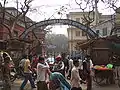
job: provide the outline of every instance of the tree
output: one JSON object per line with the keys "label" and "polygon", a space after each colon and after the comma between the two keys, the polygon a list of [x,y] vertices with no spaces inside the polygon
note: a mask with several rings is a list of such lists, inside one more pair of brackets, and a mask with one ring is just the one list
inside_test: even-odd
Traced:
{"label": "tree", "polygon": [[[76,4],[79,5],[80,8],[83,12],[83,21],[84,21],[86,26],[89,27],[90,27],[91,23],[93,23],[95,21],[96,26],[99,22],[98,19],[98,12],[99,14],[98,9],[98,4],[100,1],[104,3],[106,7],[105,6],[106,10],[108,8],[113,8],[111,9],[115,10],[119,7],[116,7],[116,3],[120,0],[75,0]],[[92,90],[92,81],[90,75],[88,77],[90,78],[87,78],[88,83],[87,84],[87,90]],[[85,12],[85,11],[88,11],[87,16]],[[91,14],[92,12],[92,16],[91,18]]]}
{"label": "tree", "polygon": [[65,35],[61,34],[47,34],[46,37],[46,43],[48,47],[47,50],[49,52],[59,52],[57,53],[63,52],[67,52],[68,48],[68,39]]}
{"label": "tree", "polygon": [[[89,24],[93,22],[96,18],[94,18],[95,16],[98,12],[98,4],[100,1],[104,3],[106,7],[105,6],[106,10],[108,8],[113,8],[111,9],[115,10],[119,7],[116,6],[116,3],[120,0],[75,0],[76,4],[79,5],[80,8],[83,12],[88,11],[88,15],[86,17],[85,14],[83,16],[85,17],[83,18],[86,22],[87,23]],[[93,17],[91,19],[90,17],[90,13],[93,13]],[[98,23],[97,21],[96,24]]]}
{"label": "tree", "polygon": [[[0,26],[3,27],[4,27],[8,30],[9,34],[9,39],[14,39],[14,35],[13,32],[18,21],[20,21],[22,19],[24,22],[25,26],[27,26],[27,24],[25,20],[26,16],[27,13],[30,8],[30,3],[34,0],[24,0],[24,2],[25,3],[21,4],[21,12],[19,12],[17,8],[17,10],[15,10],[15,14],[13,16],[12,14],[10,18],[9,16],[9,21],[7,17],[7,20],[6,18],[8,14],[6,10],[6,6],[7,0],[4,0],[3,3],[3,7],[1,4],[0,10],[1,8],[0,17],[1,15],[0,20],[1,18]],[[3,79],[5,82],[4,87],[3,85],[4,89],[5,90],[11,90],[10,75],[11,74],[7,73],[6,72],[6,71],[3,71],[2,74],[2,75],[6,77],[3,77]],[[9,68],[8,64],[9,65],[8,63],[4,65],[3,64],[4,70],[8,70],[8,66]],[[6,60],[4,58],[4,64]],[[8,72],[10,71],[7,71],[7,72]],[[26,30],[26,27],[25,28]]]}
{"label": "tree", "polygon": [[[75,0],[76,4],[79,5],[79,6],[83,13],[83,17],[82,20],[83,18],[83,23],[88,27],[90,27],[93,22],[95,22],[96,26],[99,22],[99,21],[98,15],[99,17],[98,13],[99,15],[98,8],[98,3],[100,2],[104,3],[105,7],[105,9],[109,9],[108,8],[115,10],[113,11],[116,11],[118,7],[116,5],[119,0]],[[87,14],[84,12],[87,11]]]}
{"label": "tree", "polygon": [[[1,15],[2,15],[2,20],[0,25],[7,28],[8,31],[9,31],[9,36],[10,38],[13,38],[13,32],[15,28],[15,26],[20,19],[23,19],[25,26],[28,24],[26,23],[25,19],[27,12],[29,11],[30,8],[30,5],[33,0],[24,0],[24,3],[22,4],[20,2],[21,6],[20,9],[21,9],[21,12],[20,13],[18,9],[15,12],[18,12],[14,15],[14,17],[11,17],[9,20],[10,21],[10,24],[8,25],[8,23],[6,23],[5,19],[6,19],[6,4],[8,1],[6,0],[3,1],[4,3],[3,3],[3,6],[1,7],[1,12],[2,14]],[[17,2],[18,5],[18,2]],[[11,25],[9,26],[9,25]],[[26,28],[26,27],[25,27]]]}
{"label": "tree", "polygon": [[[1,16],[0,17],[1,21],[0,26],[4,28],[2,29],[6,31],[3,31],[6,33],[8,29],[9,34],[8,32],[9,37],[7,36],[5,37],[7,38],[5,38],[8,44],[7,45],[7,50],[12,49],[12,50],[16,50],[17,51],[17,50],[22,52],[27,51],[24,46],[28,47],[26,46],[29,46],[24,44],[26,44],[31,41],[28,39],[24,40],[26,39],[20,38],[17,36],[14,37],[15,33],[14,35],[15,32],[13,31],[15,30],[17,25],[20,25],[21,27],[21,23],[22,21],[22,25],[25,25],[23,26],[22,26],[25,32],[25,30],[32,24],[36,22],[34,22],[25,15],[29,12],[28,11],[32,10],[31,9],[31,5],[32,1],[35,1],[33,0],[15,0],[16,1],[17,8],[12,8],[12,11],[8,10],[10,9],[6,7],[7,3],[9,4],[9,0],[3,0],[3,6],[2,4],[0,10],[2,11],[0,12]],[[19,47],[18,45],[15,45],[15,43],[19,43]],[[19,31],[18,30],[17,35],[19,35]],[[22,41],[22,42],[20,41],[21,39]],[[25,41],[29,40],[28,41],[28,42]],[[14,0],[12,1],[14,2]],[[33,33],[32,31],[31,33]],[[15,54],[16,54],[17,54],[16,52]],[[16,55],[14,55],[15,57]],[[18,54],[19,52],[20,53],[19,51]]]}

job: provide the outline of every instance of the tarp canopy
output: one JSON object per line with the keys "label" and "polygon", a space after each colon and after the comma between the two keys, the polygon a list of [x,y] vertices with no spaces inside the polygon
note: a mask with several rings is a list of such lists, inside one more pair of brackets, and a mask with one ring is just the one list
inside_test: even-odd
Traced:
{"label": "tarp canopy", "polygon": [[110,46],[110,48],[112,51],[113,52],[119,55],[120,55],[120,44],[116,43],[112,43],[108,46]]}
{"label": "tarp canopy", "polygon": [[118,49],[117,50],[119,49],[120,51],[120,44],[115,43],[111,43],[110,48],[114,50]]}

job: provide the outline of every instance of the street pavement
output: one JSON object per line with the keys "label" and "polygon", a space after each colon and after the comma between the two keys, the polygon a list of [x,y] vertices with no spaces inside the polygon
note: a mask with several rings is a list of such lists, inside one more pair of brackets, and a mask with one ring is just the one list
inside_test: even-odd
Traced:
{"label": "street pavement", "polygon": [[[93,89],[91,90],[120,90],[120,88],[115,85],[104,85],[100,86],[95,84],[94,82],[93,84]],[[18,79],[20,80],[16,80],[12,85],[12,90],[19,90],[19,88],[22,82],[22,80]],[[27,84],[24,90],[38,90],[36,89],[31,89],[30,84]],[[84,83],[82,86],[83,90],[86,90],[86,85]]]}
{"label": "street pavement", "polygon": [[93,89],[91,90],[120,90],[120,88],[116,85],[101,85],[103,86],[96,85],[94,82],[93,87]]}
{"label": "street pavement", "polygon": [[[93,89],[91,90],[120,90],[120,88],[116,85],[104,85],[100,86],[96,84],[93,82]],[[22,82],[22,80],[18,79],[12,84],[12,89],[10,90],[19,90],[20,86]],[[37,88],[33,89],[31,89],[30,84],[28,83],[25,88],[24,90],[33,90],[37,90]],[[86,90],[86,85],[84,84],[82,84],[82,89],[85,90]],[[1,87],[0,90],[2,90]]]}

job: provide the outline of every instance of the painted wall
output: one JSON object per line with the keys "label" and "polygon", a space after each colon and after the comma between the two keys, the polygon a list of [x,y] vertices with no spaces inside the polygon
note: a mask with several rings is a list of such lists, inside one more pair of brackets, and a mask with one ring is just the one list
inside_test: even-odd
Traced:
{"label": "painted wall", "polygon": [[[74,26],[69,26],[69,28],[67,30],[68,34],[68,38],[69,42],[68,41],[69,45],[69,50],[70,52],[76,50],[74,47],[74,45],[75,47],[77,42],[82,42],[86,40],[87,39],[85,35],[84,37],[82,34],[83,32],[84,31],[80,30],[80,34],[79,36],[76,36],[76,31],[79,31],[78,29],[73,27]],[[105,24],[101,24],[93,28],[93,30],[96,30],[94,31],[99,30],[101,31],[98,33],[103,34],[103,30],[102,32],[103,28],[106,28],[107,26],[107,33],[109,34],[112,27],[112,24],[109,22],[105,22],[106,21],[110,19],[111,17],[111,15],[102,15],[100,12],[98,15],[98,20],[99,18],[98,22],[104,22],[106,23]],[[83,19],[83,14],[87,15],[89,13],[87,12],[82,13],[84,12],[69,12],[71,13],[67,14],[67,18],[70,19],[80,22],[83,24],[85,23]],[[95,26],[95,20],[91,25],[91,27]],[[93,18],[93,16],[91,13],[90,17]]]}

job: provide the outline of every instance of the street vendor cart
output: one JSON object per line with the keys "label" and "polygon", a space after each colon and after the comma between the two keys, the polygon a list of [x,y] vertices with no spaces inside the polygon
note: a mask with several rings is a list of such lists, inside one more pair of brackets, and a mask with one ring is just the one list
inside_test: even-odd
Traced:
{"label": "street vendor cart", "polygon": [[[106,68],[106,65],[112,63],[113,65],[112,60],[113,59],[109,59],[115,54],[118,54],[116,55],[120,56],[120,49],[119,49],[115,46],[120,46],[120,37],[114,36],[109,36],[111,37],[106,37],[94,39],[89,40],[86,42],[82,44],[79,44],[79,48],[84,52],[82,53],[86,53],[90,55],[93,63],[94,65],[93,69],[94,75],[91,76],[93,76],[93,80],[98,84],[99,84],[99,85],[103,83],[106,84],[113,84],[115,81],[114,76],[114,72],[115,72],[113,68],[109,69],[111,68]],[[96,66],[98,67],[100,68],[96,68]]]}
{"label": "street vendor cart", "polygon": [[113,74],[112,76],[113,72],[113,69],[111,68],[109,68],[105,66],[101,65],[102,66],[98,65],[100,66],[97,65],[93,67],[94,76],[93,77],[94,82],[95,82],[100,85],[100,84],[104,83],[105,84],[111,84],[113,79]]}

